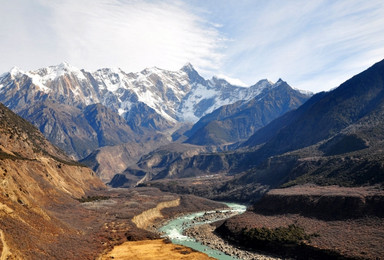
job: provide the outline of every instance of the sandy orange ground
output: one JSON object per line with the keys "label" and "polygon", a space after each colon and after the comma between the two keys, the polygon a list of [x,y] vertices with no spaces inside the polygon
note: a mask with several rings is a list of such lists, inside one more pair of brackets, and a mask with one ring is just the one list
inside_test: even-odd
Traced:
{"label": "sandy orange ground", "polygon": [[116,246],[109,252],[101,257],[101,260],[108,260],[112,259],[119,260],[130,260],[134,259],[141,260],[147,260],[152,259],[161,260],[178,259],[195,260],[214,259],[202,253],[194,251],[190,248],[170,243],[166,243],[162,238],[157,240],[153,240],[131,241],[123,243],[122,245]]}

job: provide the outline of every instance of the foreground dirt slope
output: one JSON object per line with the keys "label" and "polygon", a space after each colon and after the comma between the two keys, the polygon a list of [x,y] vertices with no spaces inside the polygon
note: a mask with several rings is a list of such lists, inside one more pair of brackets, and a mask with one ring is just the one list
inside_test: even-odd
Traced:
{"label": "foreground dirt slope", "polygon": [[116,247],[110,252],[102,257],[101,260],[115,259],[124,260],[129,260],[133,259],[140,260],[150,260],[154,259],[161,260],[177,259],[190,260],[197,260],[214,259],[202,253],[194,251],[190,248],[165,242],[164,240],[159,239],[157,240],[146,240],[140,241],[126,242],[123,244]]}
{"label": "foreground dirt slope", "polygon": [[384,198],[382,188],[376,187],[342,188],[335,186],[328,187],[308,186],[291,187],[293,188],[271,190],[261,201],[252,207],[245,213],[227,220],[218,229],[219,234],[233,241],[241,241],[247,231],[254,229],[265,231],[265,228],[272,231],[277,228],[293,226],[303,228],[305,233],[311,237],[301,242],[306,246],[300,246],[300,241],[294,252],[290,252],[289,248],[282,249],[281,245],[285,242],[273,243],[268,244],[268,250],[276,250],[292,256],[292,254],[301,259],[308,257],[308,251],[313,259],[321,259],[321,252],[326,252],[327,259],[381,259],[384,254],[384,219],[381,215]]}
{"label": "foreground dirt slope", "polygon": [[10,111],[0,104],[0,226],[2,254],[0,259],[50,259],[53,253],[57,249],[57,255],[62,255],[66,249],[57,247],[57,243],[62,236],[76,236],[78,231],[61,221],[49,211],[53,206],[64,205],[69,206],[78,203],[74,198],[79,198],[92,190],[102,190],[107,187],[97,178],[91,170],[74,162],[58,149],[47,141],[39,131],[30,124]]}

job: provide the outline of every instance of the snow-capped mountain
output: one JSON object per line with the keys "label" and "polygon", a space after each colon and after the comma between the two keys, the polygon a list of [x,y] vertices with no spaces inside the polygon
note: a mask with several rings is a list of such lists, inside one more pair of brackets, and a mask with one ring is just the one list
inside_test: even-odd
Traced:
{"label": "snow-capped mountain", "polygon": [[199,75],[191,64],[187,64],[178,71],[168,71],[154,67],[135,73],[127,73],[120,69],[105,68],[92,72],[78,69],[66,63],[32,71],[25,72],[15,67],[11,71],[0,76],[0,101],[17,112],[25,108],[28,103],[48,99],[61,104],[71,105],[80,108],[93,104],[100,103],[118,113],[126,119],[132,118],[132,113],[139,104],[153,110],[171,125],[177,122],[195,122],[204,115],[223,105],[230,104],[240,100],[248,100],[258,95],[263,89],[273,86],[271,82],[263,80],[248,88],[230,85],[226,80],[214,77],[207,81]]}
{"label": "snow-capped mountain", "polygon": [[207,114],[224,105],[248,101],[255,98],[261,98],[263,92],[274,89],[278,83],[274,84],[266,80],[262,80],[250,87],[235,86],[223,79],[215,77],[207,80],[200,76],[191,64],[187,64],[177,71],[169,71],[153,67],[134,73],[127,73],[120,69],[106,68],[91,72],[76,68],[67,63],[31,71],[24,71],[15,67],[0,76],[0,102],[34,124],[51,141],[76,159],[83,158],[99,147],[119,145],[126,143],[142,144],[151,140],[154,144],[152,148],[170,141],[174,129],[182,123],[194,123]]}

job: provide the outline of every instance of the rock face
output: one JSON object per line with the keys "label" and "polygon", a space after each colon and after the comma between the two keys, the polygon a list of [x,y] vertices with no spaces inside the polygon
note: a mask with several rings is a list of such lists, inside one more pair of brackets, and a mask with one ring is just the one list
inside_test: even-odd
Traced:
{"label": "rock face", "polygon": [[111,110],[100,104],[87,105],[83,110],[70,105],[58,104],[52,101],[43,101],[45,102],[35,104],[19,112],[20,116],[35,124],[44,135],[51,141],[71,155],[75,158],[80,158],[84,157],[99,147],[116,145],[122,143],[135,142],[135,134],[127,124],[125,120]]}
{"label": "rock face", "polygon": [[0,227],[3,252],[2,256],[8,256],[17,259],[30,259],[33,254],[37,257],[46,258],[35,251],[31,253],[31,248],[42,250],[47,241],[53,241],[64,234],[76,234],[75,230],[56,218],[49,210],[59,204],[72,204],[75,198],[79,198],[93,190],[105,189],[104,185],[91,170],[71,160],[60,150],[48,142],[44,137],[35,127],[0,104],[0,176],[1,180],[0,191],[0,209],[1,220]]}
{"label": "rock face", "polygon": [[268,192],[262,199],[252,206],[251,210],[257,213],[266,215],[291,214],[299,214],[305,216],[314,217],[327,220],[335,220],[356,218],[360,218],[369,216],[384,217],[384,192],[373,188],[350,188],[334,186],[317,187],[315,186],[297,186],[287,189],[275,189]]}

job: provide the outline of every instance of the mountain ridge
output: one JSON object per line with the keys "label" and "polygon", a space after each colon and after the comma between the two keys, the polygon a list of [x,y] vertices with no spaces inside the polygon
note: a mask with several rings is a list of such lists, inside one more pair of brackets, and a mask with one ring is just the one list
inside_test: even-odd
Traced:
{"label": "mountain ridge", "polygon": [[[0,79],[0,88],[8,88],[12,81],[17,82],[22,88],[25,83],[32,85],[44,95],[50,96],[62,103],[83,107],[91,104],[100,103],[124,116],[128,113],[132,104],[141,102],[153,109],[162,117],[170,122],[181,121],[195,121],[203,115],[224,104],[229,104],[239,100],[249,99],[259,92],[258,87],[262,89],[264,86],[256,84],[248,88],[232,85],[225,80],[214,77],[210,80],[206,80],[200,76],[191,64],[187,64],[177,71],[167,71],[156,67],[148,68],[136,73],[127,73],[120,69],[105,68],[90,72],[75,67],[65,62],[58,65],[25,72],[17,68],[3,74]],[[13,109],[17,109],[14,103],[7,103],[7,98],[2,98],[2,102]],[[210,102],[203,102],[207,97],[215,99]],[[216,97],[220,91],[225,91],[224,95]],[[229,88],[233,93],[229,94]]]}
{"label": "mountain ridge", "polygon": [[[286,187],[299,184],[314,183],[320,185],[358,186],[365,185],[382,185],[384,180],[383,169],[384,165],[382,157],[383,146],[384,112],[384,59],[348,80],[332,91],[319,93],[315,95],[300,107],[279,117],[257,131],[244,144],[234,151],[201,154],[175,161],[167,167],[163,167],[157,176],[171,177],[176,170],[180,173],[189,172],[187,177],[200,176],[215,176],[219,178],[235,175],[232,179],[224,184],[210,184],[217,194],[229,194],[233,191],[243,191],[241,198],[254,199],[261,195],[252,193],[253,185],[263,185],[269,187]],[[194,191],[193,183],[186,180],[186,184],[180,182],[179,186],[172,187],[173,191]],[[167,181],[148,182],[167,191]],[[203,195],[205,190],[201,189],[199,195]],[[216,193],[205,191],[210,196]],[[247,190],[251,184],[251,189]]]}
{"label": "mountain ridge", "polygon": [[[85,160],[88,155],[100,148],[108,146],[121,146],[118,150],[122,152],[126,151],[137,158],[138,154],[122,147],[131,145],[135,147],[141,147],[141,143],[149,139],[154,149],[170,142],[174,138],[173,131],[177,131],[179,127],[185,127],[189,121],[195,121],[206,114],[223,105],[231,104],[240,100],[250,100],[272,86],[273,84],[267,80],[261,80],[249,88],[231,85],[226,80],[214,77],[208,81],[200,76],[191,64],[187,64],[177,71],[169,71],[160,69],[156,67],[148,68],[136,73],[126,73],[120,69],[106,68],[90,72],[78,69],[66,62],[58,65],[27,72],[15,68],[0,77],[0,101],[15,112],[27,119],[42,131],[47,138],[77,160],[83,159],[99,173],[103,171],[100,167],[114,162],[102,163],[98,161],[90,161],[91,157],[99,161],[101,157],[94,154]],[[127,158],[121,154],[115,158]],[[148,152],[147,147],[142,153]]]}
{"label": "mountain ridge", "polygon": [[280,79],[277,82],[262,90],[260,94],[247,101],[239,101],[232,104],[226,105],[219,108],[201,118],[185,135],[189,137],[185,142],[198,145],[211,144],[209,145],[231,143],[243,141],[249,138],[255,131],[264,126],[274,119],[284,114],[289,111],[297,108],[307,100],[309,96],[291,88],[287,83]]}

